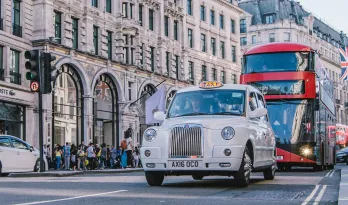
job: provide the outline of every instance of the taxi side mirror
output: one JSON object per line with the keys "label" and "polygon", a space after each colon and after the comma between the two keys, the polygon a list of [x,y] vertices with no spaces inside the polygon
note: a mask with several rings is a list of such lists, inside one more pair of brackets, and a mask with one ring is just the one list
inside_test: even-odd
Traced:
{"label": "taxi side mirror", "polygon": [[256,108],[255,110],[250,112],[249,115],[250,118],[257,118],[267,115],[267,109],[265,108]]}
{"label": "taxi side mirror", "polygon": [[154,119],[160,121],[164,121],[166,117],[166,114],[162,111],[158,111],[153,114]]}
{"label": "taxi side mirror", "polygon": [[33,152],[34,150],[33,146],[30,146],[29,150],[31,151],[29,152]]}

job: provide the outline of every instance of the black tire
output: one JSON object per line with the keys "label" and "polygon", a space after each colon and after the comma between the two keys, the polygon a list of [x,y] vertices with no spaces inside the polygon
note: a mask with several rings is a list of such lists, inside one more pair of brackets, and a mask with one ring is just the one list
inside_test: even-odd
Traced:
{"label": "black tire", "polygon": [[164,178],[164,174],[161,172],[153,172],[145,171],[145,175],[147,182],[150,186],[161,186],[163,182]]}
{"label": "black tire", "polygon": [[264,179],[267,180],[273,180],[275,178],[275,174],[276,170],[274,169],[272,168],[274,167],[270,167],[263,171]]}
{"label": "black tire", "polygon": [[2,168],[0,166],[0,175],[1,177],[5,177],[9,175],[9,173],[2,173]]}
{"label": "black tire", "polygon": [[195,180],[202,180],[203,178],[203,176],[199,175],[192,175],[192,178]]}
{"label": "black tire", "polygon": [[39,172],[40,170],[40,159],[37,159],[37,160],[34,167],[34,172]]}
{"label": "black tire", "polygon": [[234,177],[238,187],[246,187],[249,185],[251,172],[252,170],[252,161],[250,157],[250,153],[247,147],[246,147],[244,152],[241,164],[239,170],[235,175]]}

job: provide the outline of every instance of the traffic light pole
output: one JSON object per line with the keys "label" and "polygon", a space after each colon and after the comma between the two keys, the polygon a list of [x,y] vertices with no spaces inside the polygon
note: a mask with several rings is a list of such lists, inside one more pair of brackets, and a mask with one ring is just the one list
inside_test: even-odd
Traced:
{"label": "traffic light pole", "polygon": [[41,64],[41,51],[39,50],[38,54],[38,58],[39,66],[38,64],[39,72],[39,137],[40,163],[40,172],[44,172],[45,170],[44,154],[43,143],[43,138],[44,140],[43,133],[43,110],[42,106],[43,102],[42,95],[43,85],[43,74]]}

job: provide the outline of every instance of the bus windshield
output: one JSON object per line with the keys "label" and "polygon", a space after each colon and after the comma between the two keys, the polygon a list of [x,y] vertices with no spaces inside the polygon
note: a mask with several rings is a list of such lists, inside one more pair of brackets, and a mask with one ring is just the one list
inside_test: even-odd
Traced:
{"label": "bus windshield", "polygon": [[309,70],[309,65],[308,61],[309,57],[309,52],[284,52],[280,53],[271,53],[257,54],[245,56],[243,69],[242,72],[244,74],[256,73],[275,72],[299,71],[305,71]]}
{"label": "bus windshield", "polygon": [[270,122],[273,129],[275,133],[277,144],[294,144],[298,142],[308,142],[313,140],[314,135],[312,131],[312,122],[313,116],[312,111],[312,107],[307,100],[290,100],[286,101],[282,100],[283,101],[268,101],[267,106],[269,117]]}
{"label": "bus windshield", "polygon": [[177,93],[171,103],[168,113],[168,118],[180,117],[185,116],[210,115],[228,115],[243,116],[245,111],[245,91],[239,90],[216,90],[201,90],[181,93]]}

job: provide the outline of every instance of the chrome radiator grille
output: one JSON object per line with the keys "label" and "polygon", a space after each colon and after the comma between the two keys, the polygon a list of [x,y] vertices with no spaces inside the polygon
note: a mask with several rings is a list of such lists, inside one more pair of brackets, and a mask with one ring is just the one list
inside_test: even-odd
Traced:
{"label": "chrome radiator grille", "polygon": [[199,126],[193,126],[191,127],[187,125],[183,126],[185,127],[176,127],[172,128],[171,133],[170,147],[169,156],[171,158],[178,158],[182,157],[185,158],[193,156],[197,156],[199,158],[203,157],[203,151],[202,128]]}

